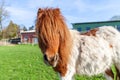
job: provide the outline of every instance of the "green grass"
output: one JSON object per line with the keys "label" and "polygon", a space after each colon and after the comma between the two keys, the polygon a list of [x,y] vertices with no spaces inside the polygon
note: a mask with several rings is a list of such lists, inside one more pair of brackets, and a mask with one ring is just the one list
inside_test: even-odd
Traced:
{"label": "green grass", "polygon": [[[0,80],[59,80],[56,72],[54,72],[52,68],[48,66],[45,65],[43,61],[42,54],[40,52],[40,48],[39,50],[38,46],[26,45],[20,45],[16,46],[0,46]],[[101,75],[89,77],[85,76],[77,76],[77,75],[75,76],[76,80],[105,80],[105,78],[100,74]]]}

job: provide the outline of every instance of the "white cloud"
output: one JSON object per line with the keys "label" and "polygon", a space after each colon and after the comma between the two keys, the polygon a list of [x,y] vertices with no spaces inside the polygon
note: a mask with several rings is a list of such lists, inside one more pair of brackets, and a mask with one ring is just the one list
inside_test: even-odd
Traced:
{"label": "white cloud", "polygon": [[[36,13],[35,13],[31,10],[26,9],[22,8],[14,7],[8,7],[6,8],[10,13],[11,18],[10,16],[11,20],[12,20],[18,23],[19,24],[33,25],[31,24],[33,24],[35,19]],[[28,23],[29,23],[30,24],[28,24]]]}
{"label": "white cloud", "polygon": [[32,11],[27,10],[25,9],[12,7],[7,7],[7,9],[10,13],[11,15],[21,20],[22,18],[23,20],[26,16],[26,18],[30,18],[30,16],[34,16],[33,15]]}

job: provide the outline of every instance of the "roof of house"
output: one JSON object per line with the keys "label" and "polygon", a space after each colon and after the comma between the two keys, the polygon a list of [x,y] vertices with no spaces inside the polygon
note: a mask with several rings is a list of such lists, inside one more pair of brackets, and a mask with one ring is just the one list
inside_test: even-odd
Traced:
{"label": "roof of house", "polygon": [[32,33],[36,31],[34,30],[31,30],[27,31],[20,31],[20,33]]}
{"label": "roof of house", "polygon": [[111,22],[109,23],[114,22],[120,22],[120,20],[112,20],[108,21],[104,21],[94,22],[89,22],[77,23],[72,23],[73,25],[84,24],[88,24],[101,23],[107,23]]}

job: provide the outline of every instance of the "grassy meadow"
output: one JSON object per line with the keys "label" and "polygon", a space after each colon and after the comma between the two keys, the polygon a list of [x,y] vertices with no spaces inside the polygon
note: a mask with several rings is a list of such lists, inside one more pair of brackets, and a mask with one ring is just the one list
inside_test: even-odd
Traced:
{"label": "grassy meadow", "polygon": [[[16,46],[0,46],[0,80],[59,80],[56,72],[53,71],[51,67],[45,65],[43,62],[42,54],[41,54],[39,49],[37,45],[34,46],[30,45],[18,45]],[[77,78],[74,80],[105,80],[105,78],[101,75],[91,77],[83,76],[77,76],[76,74],[75,78]]]}

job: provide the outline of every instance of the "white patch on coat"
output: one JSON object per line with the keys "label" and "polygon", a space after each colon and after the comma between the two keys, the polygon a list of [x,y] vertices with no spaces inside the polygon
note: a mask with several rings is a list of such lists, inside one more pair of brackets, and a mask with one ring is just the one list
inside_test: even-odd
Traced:
{"label": "white patch on coat", "polygon": [[[106,72],[104,71],[110,68],[112,64],[115,64],[116,68],[117,66],[120,72],[120,41],[120,34],[117,30],[112,27],[106,26],[105,26],[103,27],[97,28],[100,29],[96,32],[96,36],[92,36],[80,35],[80,32],[74,30],[70,30],[73,41],[72,49],[71,51],[70,58],[67,68],[68,66],[68,69],[66,75],[63,77],[61,76],[60,80],[73,80],[74,74],[86,75],[90,76],[92,75],[96,75],[102,73]],[[108,80],[112,79],[112,78],[107,76],[106,79]],[[109,46],[112,45],[112,47]]]}

